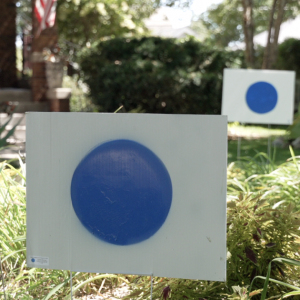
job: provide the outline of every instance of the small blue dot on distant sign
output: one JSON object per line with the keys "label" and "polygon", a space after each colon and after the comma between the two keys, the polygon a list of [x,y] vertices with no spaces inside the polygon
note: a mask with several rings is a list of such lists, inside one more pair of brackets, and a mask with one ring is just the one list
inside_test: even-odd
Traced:
{"label": "small blue dot on distant sign", "polygon": [[104,143],[92,150],[79,164],[74,172],[71,185],[71,197],[74,210],[77,216],[86,229],[98,238],[106,242],[117,245],[128,245],[141,242],[153,236],[161,227],[167,218],[172,203],[172,185],[170,176],[163,162],[148,148],[136,142],[122,139]]}
{"label": "small blue dot on distant sign", "polygon": [[33,262],[34,264],[35,260],[34,257],[33,259],[32,257],[31,262]]}
{"label": "small blue dot on distant sign", "polygon": [[278,96],[277,92],[275,88],[272,84],[265,82],[260,81],[262,82],[257,82],[251,85],[248,89],[246,95],[246,101],[249,108],[253,111],[260,114],[268,113],[274,109],[276,105],[278,100]]}

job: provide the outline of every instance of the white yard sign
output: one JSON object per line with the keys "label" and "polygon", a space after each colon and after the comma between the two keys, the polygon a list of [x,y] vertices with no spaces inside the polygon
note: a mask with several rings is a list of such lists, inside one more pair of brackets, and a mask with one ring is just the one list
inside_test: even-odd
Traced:
{"label": "white yard sign", "polygon": [[226,184],[227,150],[227,118],[223,116],[125,114],[62,113],[27,113],[27,141],[26,145],[27,159],[27,266],[87,272],[135,274],[151,274],[155,276],[222,281],[226,280]]}
{"label": "white yard sign", "polygon": [[240,69],[224,69],[223,91],[222,104],[222,115],[227,115],[230,122],[235,121],[250,123],[275,124],[292,124],[293,120],[294,99],[295,79],[295,71],[252,70]]}

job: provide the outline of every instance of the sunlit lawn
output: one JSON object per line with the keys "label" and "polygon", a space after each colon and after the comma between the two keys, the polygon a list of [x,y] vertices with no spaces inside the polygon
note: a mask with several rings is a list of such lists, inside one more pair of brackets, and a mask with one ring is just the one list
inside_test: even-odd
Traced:
{"label": "sunlit lawn", "polygon": [[[287,134],[286,129],[282,128],[279,129],[274,127],[269,129],[268,126],[244,126],[236,124],[228,124],[228,131],[231,136],[233,136],[234,140],[228,140],[228,163],[230,163],[237,160],[238,138],[236,137],[241,136],[241,148],[240,157],[251,157],[255,156],[259,152],[268,153],[268,139],[270,136],[271,142],[271,157],[276,165],[280,165],[281,164],[291,157],[290,151],[288,145],[284,148],[275,148],[272,144],[273,141],[280,136],[285,136],[287,139]],[[300,154],[300,149],[294,149],[296,156]]]}

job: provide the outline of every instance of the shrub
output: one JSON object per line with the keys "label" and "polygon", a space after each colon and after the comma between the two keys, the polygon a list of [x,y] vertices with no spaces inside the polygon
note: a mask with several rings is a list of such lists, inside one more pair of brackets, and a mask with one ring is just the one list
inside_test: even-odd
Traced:
{"label": "shrub", "polygon": [[292,70],[296,71],[296,74],[297,78],[300,78],[300,55],[299,57],[300,49],[300,39],[289,38],[282,43],[281,43],[278,48],[278,57],[276,65],[276,68],[283,70]]}
{"label": "shrub", "polygon": [[[299,253],[300,234],[299,230],[300,220],[300,211],[295,204],[299,196],[300,159],[293,158],[277,168],[266,161],[264,155],[244,162],[232,163],[228,168],[227,237],[227,283],[164,278],[156,278],[153,290],[154,294],[153,299],[158,299],[166,287],[172,300],[191,299],[247,299],[247,288],[255,276],[265,276],[270,262],[276,258],[284,257],[299,260]],[[299,287],[299,271],[296,266],[280,264],[276,262],[272,264],[271,277]],[[124,299],[149,299],[150,282],[141,278],[139,282],[131,285],[134,290],[132,294]],[[285,287],[269,282],[268,297],[277,295],[276,300],[285,291]],[[260,299],[260,293],[263,286],[263,281],[256,280],[250,295],[253,299]],[[263,173],[251,173],[255,170]]]}
{"label": "shrub", "polygon": [[[277,263],[281,257],[299,260],[300,234],[299,230],[300,220],[299,200],[300,158],[293,158],[277,168],[258,158],[231,164],[228,168],[227,243],[228,250],[227,259],[227,283],[154,277],[153,292],[153,299],[167,299],[170,295],[173,300],[191,299],[196,300],[203,299],[243,299],[251,280],[255,276],[263,276],[267,274],[268,264],[273,260],[270,277],[296,286],[300,285],[299,272],[296,266]],[[3,267],[4,279],[7,288],[6,293],[9,299],[65,299],[70,295],[69,272],[58,270],[45,270],[36,268],[28,269],[25,263],[26,247],[26,200],[25,177],[22,173],[3,162],[0,166],[0,251]],[[73,272],[73,290],[77,295],[96,294],[101,286],[106,290],[120,285],[120,280],[127,284],[132,294],[122,299],[150,299],[151,282],[149,277],[102,274],[103,275]],[[287,288],[270,282],[268,290],[268,297],[277,296],[285,292]],[[253,287],[256,291],[251,292],[252,299],[259,299],[259,294],[263,286],[263,281],[257,280]],[[0,298],[4,295],[0,285]],[[263,168],[263,164],[268,165]]]}
{"label": "shrub", "polygon": [[122,104],[127,112],[132,110],[150,113],[178,113],[201,114],[219,114],[221,110],[221,101],[223,69],[227,67],[242,66],[243,54],[240,50],[235,52],[216,50],[204,45],[191,38],[186,40],[164,39],[156,37],[145,37],[141,39],[130,39],[118,38],[99,43],[83,53],[80,58],[80,63],[84,82],[89,86],[90,95],[93,102],[98,105],[101,111],[113,112]]}
{"label": "shrub", "polygon": [[[249,286],[253,278],[258,275],[266,276],[268,264],[275,258],[284,257],[300,259],[297,252],[299,248],[299,225],[300,211],[293,212],[293,206],[289,205],[279,205],[275,207],[271,205],[261,195],[257,196],[251,193],[240,193],[239,197],[228,203],[227,218],[227,279],[226,283],[165,278],[156,278],[156,282],[154,285],[154,295],[153,299],[157,299],[167,286],[172,300],[193,299],[231,299],[231,294],[239,286]],[[284,265],[273,263],[271,273],[272,278],[299,286],[299,280],[298,271],[295,266]],[[133,293],[125,299],[149,299],[149,282],[143,282],[131,287],[135,288]],[[270,283],[269,296],[280,295],[284,288]],[[263,285],[263,281],[255,281],[253,289],[260,289]],[[254,298],[256,293],[260,293],[255,291],[250,295]],[[245,287],[243,291],[248,291]]]}

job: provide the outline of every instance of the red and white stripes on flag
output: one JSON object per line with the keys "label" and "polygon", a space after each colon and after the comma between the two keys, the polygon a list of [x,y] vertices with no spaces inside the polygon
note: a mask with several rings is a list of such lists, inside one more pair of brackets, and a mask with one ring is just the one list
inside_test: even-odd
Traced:
{"label": "red and white stripes on flag", "polygon": [[35,6],[34,11],[36,16],[39,23],[39,28],[36,35],[38,37],[43,29],[54,26],[56,14],[56,6],[57,0],[36,0],[35,2]]}

